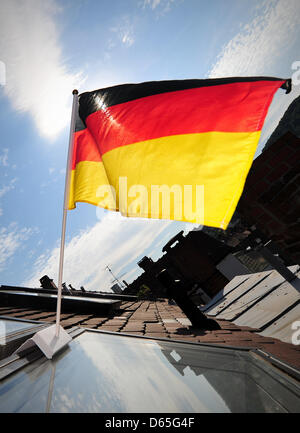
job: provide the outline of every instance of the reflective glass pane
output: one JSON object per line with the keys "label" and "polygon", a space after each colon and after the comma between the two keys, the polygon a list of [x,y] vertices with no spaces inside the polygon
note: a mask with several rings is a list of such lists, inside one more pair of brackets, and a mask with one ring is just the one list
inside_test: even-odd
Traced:
{"label": "reflective glass pane", "polygon": [[279,371],[275,370],[264,361],[257,360],[246,352],[178,343],[157,341],[91,332],[85,332],[73,340],[65,350],[60,353],[51,361],[42,358],[3,380],[0,386],[0,412],[156,412],[182,413],[193,412],[273,412],[296,411],[299,406],[299,396],[295,391],[295,383],[286,379]]}
{"label": "reflective glass pane", "polygon": [[1,319],[0,317],[0,339],[2,339],[7,335],[14,332],[18,332],[35,326],[40,326],[40,324],[36,324],[28,322],[17,321],[11,320]]}

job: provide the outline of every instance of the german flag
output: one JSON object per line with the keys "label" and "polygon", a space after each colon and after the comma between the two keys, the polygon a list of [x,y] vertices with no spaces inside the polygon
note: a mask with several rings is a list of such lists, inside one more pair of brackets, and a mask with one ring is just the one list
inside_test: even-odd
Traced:
{"label": "german flag", "polygon": [[163,81],[121,85],[79,94],[79,115],[76,123],[69,200],[69,209],[74,209],[76,202],[85,202],[121,212],[125,216],[152,218],[165,218],[191,222],[226,229],[242,193],[246,178],[252,163],[266,115],[275,92],[281,87],[288,93],[291,89],[291,80],[269,77],[238,77],[218,79]]}

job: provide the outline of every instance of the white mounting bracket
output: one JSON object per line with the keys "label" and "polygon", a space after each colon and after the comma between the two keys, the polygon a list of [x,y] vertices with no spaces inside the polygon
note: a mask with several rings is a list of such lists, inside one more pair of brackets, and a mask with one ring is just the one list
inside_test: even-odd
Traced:
{"label": "white mounting bracket", "polygon": [[59,334],[60,335],[56,336],[56,325],[52,325],[47,328],[37,332],[34,336],[25,341],[14,353],[19,353],[35,345],[41,350],[48,359],[52,359],[55,354],[72,340],[71,336],[59,325]]}

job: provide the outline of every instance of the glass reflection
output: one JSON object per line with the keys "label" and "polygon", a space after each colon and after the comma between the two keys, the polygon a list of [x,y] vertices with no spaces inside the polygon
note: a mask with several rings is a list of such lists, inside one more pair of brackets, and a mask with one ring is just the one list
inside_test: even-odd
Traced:
{"label": "glass reflection", "polygon": [[[258,368],[254,372],[245,352],[223,350],[170,342],[158,342],[136,338],[89,332],[85,332],[73,340],[67,349],[56,356],[54,360],[50,361],[43,358],[4,380],[0,387],[0,412],[146,412],[188,413],[193,412],[276,412],[285,411],[282,405],[266,391],[257,381],[262,374]],[[276,394],[277,383],[273,379],[272,388]],[[268,375],[263,381],[272,380]]]}
{"label": "glass reflection", "polygon": [[31,327],[40,326],[39,324],[30,323],[26,322],[3,319],[0,318],[0,339],[11,333],[21,331]]}

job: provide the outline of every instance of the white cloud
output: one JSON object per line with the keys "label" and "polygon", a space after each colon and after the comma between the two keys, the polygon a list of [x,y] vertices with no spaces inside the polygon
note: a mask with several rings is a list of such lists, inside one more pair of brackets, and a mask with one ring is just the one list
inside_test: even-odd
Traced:
{"label": "white cloud", "polygon": [[9,98],[14,109],[18,111],[30,113],[40,134],[47,137],[55,137],[70,121],[71,94],[73,89],[80,86],[82,79],[81,74],[69,72],[62,58],[62,49],[60,45],[58,28],[55,19],[60,10],[55,0],[45,0],[41,1],[31,0],[22,1],[14,0],[1,0],[0,29],[0,57],[6,66],[6,84],[3,90]]}
{"label": "white cloud", "polygon": [[[133,278],[134,274],[132,268],[126,269],[129,264],[136,268],[136,275],[140,273],[136,263],[146,249],[150,247],[160,236],[165,229],[172,223],[168,221],[135,219],[122,217],[119,213],[107,212],[103,218],[91,228],[84,231],[70,240],[65,249],[64,272],[63,280],[77,288],[83,285],[86,289],[108,291],[111,286],[112,277],[104,266],[109,265],[117,277],[126,270],[127,272],[121,279]],[[59,255],[59,246],[39,257],[34,266],[33,274],[23,285],[35,287],[40,278],[46,274],[57,282]]]}
{"label": "white cloud", "polygon": [[0,228],[0,246],[1,244],[0,253],[0,271],[4,270],[5,266],[6,266],[8,261],[12,258],[18,249],[21,248],[24,241],[28,240],[29,238],[36,230],[31,228],[24,228],[20,229],[14,222],[8,227],[4,227]]}
{"label": "white cloud", "polygon": [[2,151],[2,154],[0,154],[0,165],[4,166],[8,166],[8,153],[9,149],[8,148],[4,148]]}
{"label": "white cloud", "polygon": [[[0,199],[6,194],[12,190],[15,189],[15,185],[18,179],[16,178],[14,178],[10,180],[8,184],[3,184],[5,185],[0,186]],[[4,215],[3,214],[3,210],[4,209],[0,208],[0,216]],[[7,175],[8,174],[5,174],[5,178]],[[0,244],[1,246],[1,241]]]}
{"label": "white cloud", "polygon": [[161,2],[161,0],[145,0],[144,2],[144,6],[148,6],[152,9],[155,9]]}
{"label": "white cloud", "polygon": [[[274,72],[277,68],[283,53],[287,52],[290,46],[293,46],[299,35],[300,9],[298,0],[266,0],[261,3],[257,9],[257,15],[251,22],[244,26],[238,34],[225,45],[218,57],[217,61],[212,67],[209,73],[210,78],[234,76],[269,75],[273,76]],[[293,86],[293,91],[287,96],[282,90],[276,95],[273,102],[270,107],[262,132],[258,152],[260,152],[263,145],[276,127],[280,119],[289,105],[300,93],[300,86]],[[290,70],[290,76],[295,71]]]}
{"label": "white cloud", "polygon": [[129,47],[134,44],[134,37],[132,35],[130,30],[128,29],[126,30],[125,30],[122,36],[122,43]]}
{"label": "white cloud", "polygon": [[12,178],[8,185],[2,185],[4,186],[0,187],[0,198],[4,196],[4,195],[10,191],[15,188],[15,184],[17,180],[17,178]]}
{"label": "white cloud", "polygon": [[160,8],[158,7],[162,8],[162,13],[168,12],[170,10],[171,6],[175,1],[176,0],[144,0],[143,7],[149,7],[153,10]]}
{"label": "white cloud", "polygon": [[209,73],[210,78],[244,75],[255,75],[260,74],[267,75],[268,71],[272,72],[272,68],[286,50],[295,40],[299,29],[300,11],[298,0],[265,0],[261,5],[253,21],[244,26],[238,34],[226,44]]}
{"label": "white cloud", "polygon": [[[123,44],[128,47],[129,47],[133,45],[135,41],[134,32],[134,25],[131,18],[128,16],[123,16],[117,25],[111,28],[111,32],[112,32],[117,35],[117,37],[121,42]],[[108,42],[107,50],[109,51],[115,47],[116,43],[110,38]]]}

